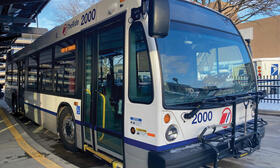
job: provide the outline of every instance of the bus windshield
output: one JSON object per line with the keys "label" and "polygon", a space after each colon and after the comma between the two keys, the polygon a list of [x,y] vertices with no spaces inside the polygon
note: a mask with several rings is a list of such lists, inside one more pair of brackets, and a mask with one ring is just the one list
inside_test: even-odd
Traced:
{"label": "bus windshield", "polygon": [[164,104],[166,107],[177,106],[198,102],[208,98],[240,94],[244,94],[250,92],[256,92],[256,87],[255,76],[250,57],[243,42],[241,37],[236,35],[203,27],[172,21],[170,26],[170,30],[168,36],[164,38],[158,38],[157,41],[158,50],[160,55],[163,83],[163,94]]}

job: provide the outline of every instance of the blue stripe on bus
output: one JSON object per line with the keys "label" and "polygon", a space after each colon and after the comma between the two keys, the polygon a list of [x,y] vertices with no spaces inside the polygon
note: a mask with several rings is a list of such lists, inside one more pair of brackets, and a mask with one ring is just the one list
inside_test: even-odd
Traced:
{"label": "blue stripe on bus", "polygon": [[[28,105],[34,108],[36,108],[44,112],[48,113],[52,115],[57,116],[57,113],[51,111],[37,106],[29,103],[24,102],[24,104]],[[79,125],[86,125],[81,122],[81,121],[75,120],[75,123]]]}
{"label": "blue stripe on bus", "polygon": [[[173,149],[182,146],[197,143],[199,142],[198,138],[195,138],[182,141],[166,145],[161,146],[157,146],[149,144],[135,140],[125,137],[124,138],[124,142],[133,146],[152,151],[159,151],[157,152]],[[58,114],[56,113],[42,108],[25,102],[23,103],[33,107],[45,112],[46,112],[55,116]],[[76,120],[75,119],[75,123],[79,125],[86,126],[92,128],[93,128],[91,124],[84,123],[80,121]],[[216,135],[215,134],[211,134],[206,136],[206,139],[216,137]],[[224,130],[222,130],[217,132],[223,134],[227,131]],[[238,125],[237,128],[241,127],[243,125]],[[251,120],[247,122],[251,122],[254,120]],[[231,128],[227,129],[228,130]],[[96,128],[95,129],[96,131]]]}
{"label": "blue stripe on bus", "polygon": [[[134,146],[151,151],[155,151],[159,152],[172,149],[179,147],[196,143],[200,142],[198,138],[194,138],[178,142],[177,142],[170,144],[161,146],[157,146],[149,144],[135,140],[125,137],[124,138],[124,142],[127,144]],[[217,133],[224,134],[229,131],[231,131],[231,128],[230,128],[223,130],[215,132]],[[205,135],[205,139],[213,138],[217,136],[216,134]],[[239,125],[235,127],[238,128],[242,127],[243,124]],[[255,120],[251,120],[247,122],[251,122]]]}
{"label": "blue stripe on bus", "polygon": [[178,142],[166,145],[161,146],[157,146],[149,144],[135,140],[125,137],[124,138],[124,142],[127,144],[141,148],[146,150],[153,151],[158,151],[158,152],[167,150],[186,145],[188,145],[199,142],[197,138],[195,138]]}
{"label": "blue stripe on bus", "polygon": [[51,111],[37,106],[35,105],[24,102],[24,104],[26,104],[34,108],[36,108],[40,110],[48,113],[55,116],[58,114],[56,113]]}

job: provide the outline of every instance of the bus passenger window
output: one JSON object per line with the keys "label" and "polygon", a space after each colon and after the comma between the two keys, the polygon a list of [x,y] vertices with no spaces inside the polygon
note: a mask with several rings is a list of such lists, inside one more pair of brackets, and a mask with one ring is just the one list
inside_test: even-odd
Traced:
{"label": "bus passenger window", "polygon": [[35,56],[29,56],[28,59],[28,73],[27,86],[28,90],[37,90],[37,70],[38,66],[37,59]]}
{"label": "bus passenger window", "polygon": [[39,79],[41,86],[41,90],[44,91],[48,91],[52,92],[54,91],[53,86],[53,80],[52,63],[52,49],[50,48],[45,50],[40,53],[40,62],[39,60],[40,66],[40,81]]}
{"label": "bus passenger window", "polygon": [[17,63],[13,63],[13,68],[12,73],[13,71],[12,76],[12,84],[13,86],[17,86],[18,72],[18,70]]}
{"label": "bus passenger window", "polygon": [[54,71],[54,78],[56,85],[56,92],[59,92],[63,94],[69,95],[74,95],[76,90],[76,56],[77,50],[76,41],[72,39],[71,39],[64,41],[56,45],[55,50]]}
{"label": "bus passenger window", "polygon": [[6,78],[7,83],[10,85],[12,84],[12,64],[9,64],[7,69]]}
{"label": "bus passenger window", "polygon": [[149,58],[149,54],[147,44],[145,37],[145,33],[143,28],[140,22],[136,22],[131,26],[130,31],[130,38],[129,69],[129,97],[132,102],[143,103],[151,103],[153,99],[153,90],[152,79],[150,63]]}

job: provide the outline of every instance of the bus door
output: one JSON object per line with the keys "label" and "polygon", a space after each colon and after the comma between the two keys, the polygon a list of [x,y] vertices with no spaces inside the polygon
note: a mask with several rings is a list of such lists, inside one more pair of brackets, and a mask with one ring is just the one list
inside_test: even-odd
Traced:
{"label": "bus door", "polygon": [[84,143],[91,146],[98,151],[102,151],[122,160],[123,158],[123,117],[124,95],[124,87],[123,89],[124,75],[124,19],[115,19],[115,22],[96,30],[92,30],[86,33],[85,33],[84,66],[84,81],[83,104],[83,135]]}
{"label": "bus door", "polygon": [[92,31],[85,34],[85,46],[84,67],[84,82],[83,103],[83,134],[84,138],[83,138],[85,143],[93,147],[95,146],[94,139],[93,129],[95,118],[95,109],[93,105],[94,93],[94,87],[93,82],[95,84],[93,75],[96,68],[94,67],[96,67],[94,62],[95,62],[97,47],[96,43],[97,35],[95,31]]}
{"label": "bus door", "polygon": [[120,159],[123,159],[123,127],[124,93],[124,19],[113,24],[106,26],[99,30],[97,40],[98,45],[97,58],[96,80],[95,97],[96,122],[95,127],[95,140],[96,148],[103,151],[108,153]]}

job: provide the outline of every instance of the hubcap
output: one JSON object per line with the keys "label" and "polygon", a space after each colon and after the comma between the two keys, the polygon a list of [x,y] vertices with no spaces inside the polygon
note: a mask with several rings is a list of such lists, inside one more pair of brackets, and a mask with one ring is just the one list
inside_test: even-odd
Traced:
{"label": "hubcap", "polygon": [[72,116],[70,115],[68,115],[64,118],[63,123],[63,134],[64,136],[66,141],[71,144],[74,144],[74,127],[75,129],[74,123],[72,119]]}

